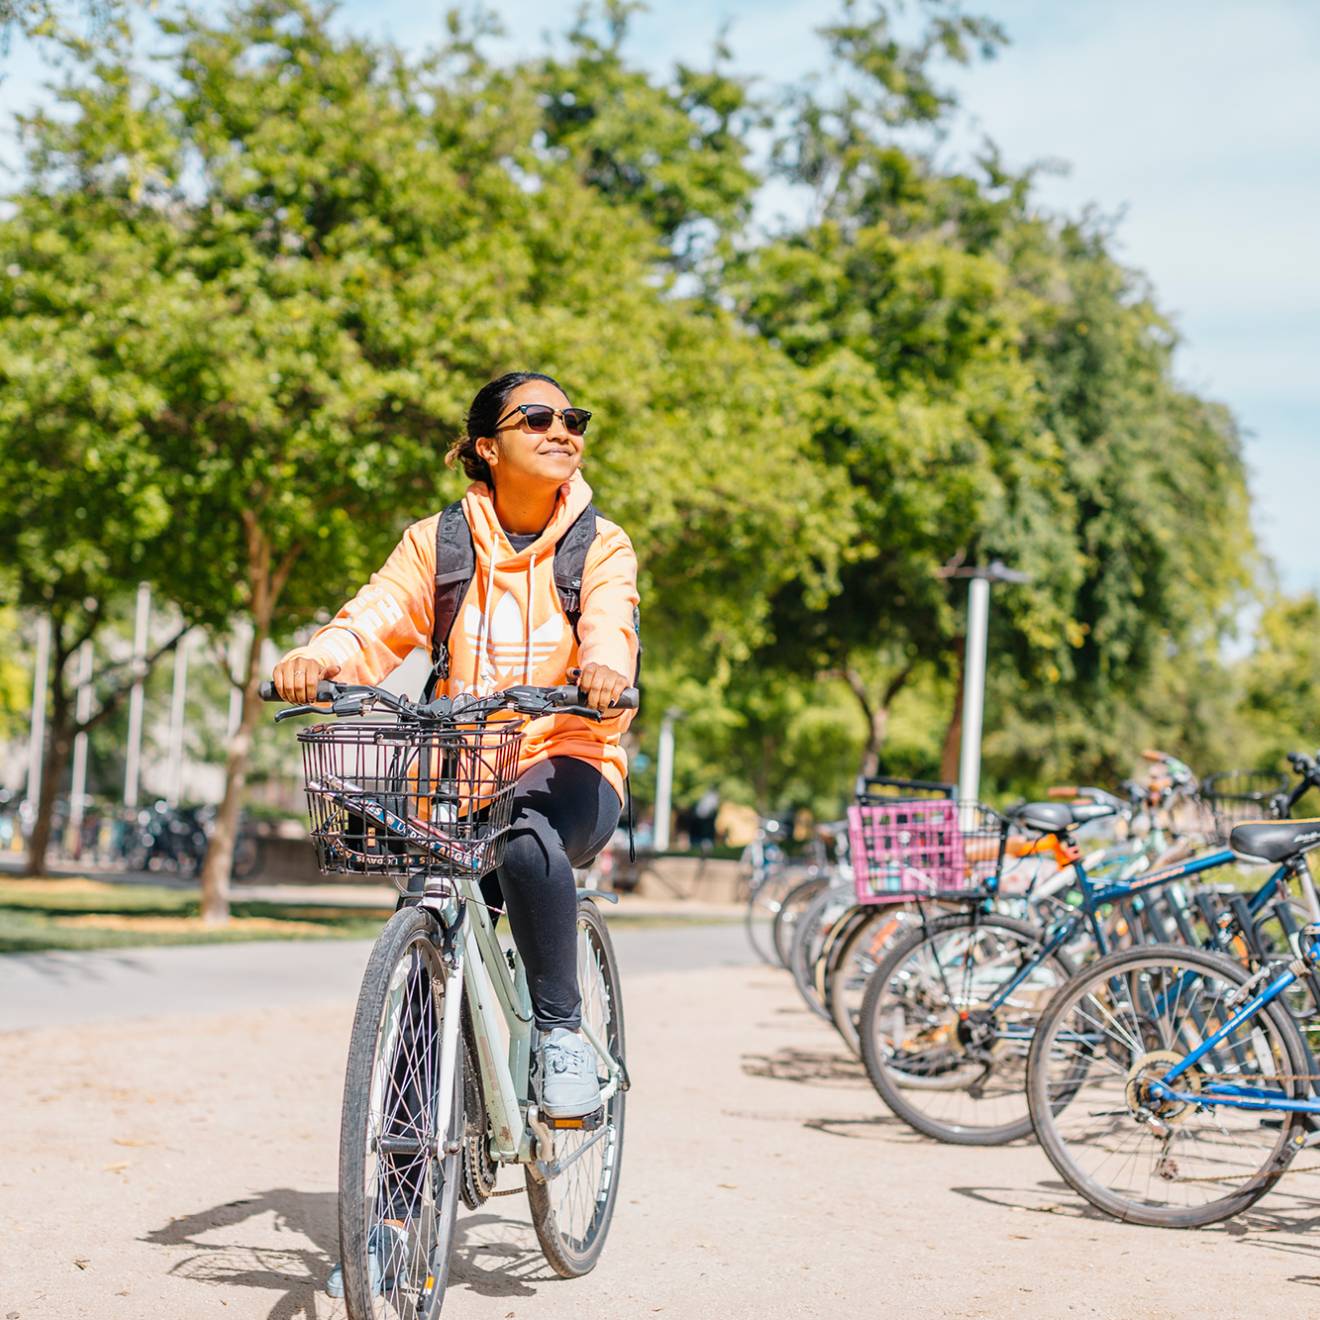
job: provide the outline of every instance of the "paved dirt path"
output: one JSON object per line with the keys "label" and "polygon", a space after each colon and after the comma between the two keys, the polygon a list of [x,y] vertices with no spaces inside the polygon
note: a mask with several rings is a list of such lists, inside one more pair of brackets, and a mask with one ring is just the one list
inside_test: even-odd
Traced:
{"label": "paved dirt path", "polygon": [[[1301,1173],[1240,1222],[1184,1235],[1126,1227],[1086,1214],[1033,1147],[970,1151],[925,1143],[884,1115],[858,1067],[843,1057],[828,1027],[802,1012],[785,977],[765,969],[710,965],[688,971],[633,970],[626,982],[633,1088],[620,1202],[610,1243],[596,1273],[574,1283],[555,1280],[540,1261],[522,1197],[500,1199],[461,1219],[454,1285],[444,1315],[484,1320],[806,1317],[1124,1317],[1133,1320],[1311,1316],[1320,1297],[1320,1175]],[[0,1320],[194,1320],[289,1320],[342,1314],[320,1291],[334,1248],[334,1165],[341,1059],[352,1003],[343,994],[329,1003],[300,1002],[279,1014],[266,1011],[65,1026],[0,1036]]]}

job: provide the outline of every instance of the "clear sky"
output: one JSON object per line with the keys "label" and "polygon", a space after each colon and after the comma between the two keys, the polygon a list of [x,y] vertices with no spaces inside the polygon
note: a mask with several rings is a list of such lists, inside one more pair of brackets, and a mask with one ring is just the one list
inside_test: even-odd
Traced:
{"label": "clear sky", "polygon": [[[1119,255],[1147,273],[1184,337],[1178,368],[1186,382],[1229,405],[1245,428],[1258,531],[1289,589],[1320,588],[1320,537],[1313,532],[1320,486],[1320,97],[1320,4],[1302,0],[969,0],[968,9],[997,17],[1013,42],[993,63],[953,74],[967,117],[958,141],[986,133],[1019,165],[1046,158],[1068,163],[1069,171],[1041,180],[1042,203],[1073,212],[1092,202],[1108,214],[1122,213]],[[835,11],[828,0],[658,0],[634,24],[630,50],[649,67],[706,62],[720,27],[727,25],[734,67],[777,84],[825,67],[825,51],[813,31]],[[444,7],[411,0],[347,0],[340,20],[348,27],[421,47],[438,31]],[[568,26],[577,0],[487,0],[509,31],[503,52],[528,55],[542,48],[544,32]],[[38,78],[16,46],[0,94],[0,112],[32,103]]]}

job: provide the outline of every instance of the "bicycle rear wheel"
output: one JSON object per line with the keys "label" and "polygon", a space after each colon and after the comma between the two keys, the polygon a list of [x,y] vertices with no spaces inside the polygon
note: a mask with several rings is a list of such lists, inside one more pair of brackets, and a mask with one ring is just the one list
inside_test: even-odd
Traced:
{"label": "bicycle rear wheel", "polygon": [[441,1103],[442,1041],[441,1028],[447,984],[445,967],[434,942],[433,918],[414,907],[404,907],[391,918],[376,941],[365,971],[350,1040],[341,1125],[339,1168],[339,1229],[346,1309],[350,1320],[433,1320],[439,1314],[447,1284],[460,1181],[460,1152],[463,1129],[463,1064],[461,1036],[453,1043],[458,1051],[447,1105]]}
{"label": "bicycle rear wheel", "polygon": [[[585,1274],[595,1267],[607,1237],[617,1197],[623,1142],[627,1076],[604,1105],[603,1120],[595,1130],[556,1130],[550,1172],[543,1180],[532,1166],[526,1169],[527,1189],[533,1224],[545,1258],[558,1275],[567,1279]],[[583,1024],[621,1065],[625,1062],[624,1022],[618,968],[605,921],[593,901],[581,898],[578,908],[578,974]]]}
{"label": "bicycle rear wheel", "polygon": [[[1030,1052],[1028,1082],[1031,1113],[1042,1149],[1068,1184],[1095,1207],[1123,1221],[1162,1227],[1199,1227],[1236,1215],[1265,1194],[1285,1170],[1301,1132],[1300,1114],[1158,1098],[1149,1086],[1230,1018],[1249,997],[1249,972],[1222,956],[1179,946],[1155,945],[1117,952],[1099,961],[1069,982],[1042,1017]],[[1175,1083],[1181,1093],[1196,1095],[1225,1084],[1296,1100],[1306,1096],[1307,1052],[1293,1020],[1276,1002],[1248,1019]]]}

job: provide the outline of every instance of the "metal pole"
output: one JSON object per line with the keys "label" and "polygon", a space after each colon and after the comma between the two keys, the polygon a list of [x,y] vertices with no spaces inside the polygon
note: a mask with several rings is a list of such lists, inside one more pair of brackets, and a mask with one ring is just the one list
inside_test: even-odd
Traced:
{"label": "metal pole", "polygon": [[657,783],[654,828],[654,847],[657,852],[668,850],[670,842],[670,823],[674,750],[674,726],[677,712],[669,711],[662,717],[657,760]]}
{"label": "metal pole", "polygon": [[[82,731],[74,736],[70,798],[70,848],[74,856],[81,855],[81,832],[86,803],[86,781],[88,750],[88,735]],[[93,674],[94,656],[92,641],[88,640],[79,648],[77,662],[75,719],[80,726],[90,718],[93,694],[91,682]]]}
{"label": "metal pole", "polygon": [[144,706],[144,665],[148,642],[150,620],[151,592],[148,584],[141,583],[137,591],[133,660],[135,680],[130,693],[129,722],[125,770],[124,805],[130,809],[138,806],[140,767]]}
{"label": "metal pole", "polygon": [[968,625],[964,661],[964,687],[959,779],[959,796],[962,801],[975,801],[978,797],[986,672],[987,634],[990,582],[985,576],[974,576],[969,583]]}
{"label": "metal pole", "polygon": [[169,733],[169,770],[167,800],[171,806],[177,806],[180,798],[183,772],[183,750],[189,651],[194,635],[189,631],[180,639],[175,653]]}
{"label": "metal pole", "polygon": [[28,808],[34,819],[40,802],[41,782],[45,745],[45,727],[51,640],[51,624],[48,616],[42,615],[37,620],[35,638],[36,652],[34,663],[26,793]]}

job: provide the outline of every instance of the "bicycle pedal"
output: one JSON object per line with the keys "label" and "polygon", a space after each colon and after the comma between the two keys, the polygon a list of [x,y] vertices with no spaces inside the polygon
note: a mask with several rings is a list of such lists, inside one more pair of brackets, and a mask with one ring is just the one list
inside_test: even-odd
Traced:
{"label": "bicycle pedal", "polygon": [[546,1126],[552,1130],[560,1130],[575,1131],[580,1130],[593,1131],[599,1128],[604,1121],[605,1111],[603,1106],[594,1112],[580,1117],[564,1118],[555,1118],[548,1115],[542,1115]]}

